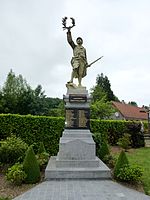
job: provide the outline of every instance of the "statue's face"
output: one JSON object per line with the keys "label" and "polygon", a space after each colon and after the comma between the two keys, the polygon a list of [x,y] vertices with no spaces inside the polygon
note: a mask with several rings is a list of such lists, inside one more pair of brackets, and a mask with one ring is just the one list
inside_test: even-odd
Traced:
{"label": "statue's face", "polygon": [[83,43],[83,42],[82,38],[77,38],[77,40],[76,41],[78,45],[82,45]]}

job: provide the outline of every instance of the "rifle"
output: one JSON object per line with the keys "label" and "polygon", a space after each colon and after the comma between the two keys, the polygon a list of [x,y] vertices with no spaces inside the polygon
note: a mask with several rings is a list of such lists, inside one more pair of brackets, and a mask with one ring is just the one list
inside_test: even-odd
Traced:
{"label": "rifle", "polygon": [[102,58],[104,56],[102,56],[100,57],[89,64],[86,66],[89,67]]}

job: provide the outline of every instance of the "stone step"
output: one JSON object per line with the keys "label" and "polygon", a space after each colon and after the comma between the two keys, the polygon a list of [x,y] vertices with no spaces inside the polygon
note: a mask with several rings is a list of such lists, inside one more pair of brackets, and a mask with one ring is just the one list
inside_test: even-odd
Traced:
{"label": "stone step", "polygon": [[99,167],[99,160],[96,156],[95,159],[91,160],[61,160],[56,158],[56,167],[63,168],[69,167],[70,168],[74,167],[75,169],[75,167],[82,168],[86,168]]}
{"label": "stone step", "polygon": [[49,162],[45,171],[45,178],[46,180],[55,179],[111,179],[111,172],[109,168],[100,160],[99,161],[99,166],[97,167],[92,167],[86,168],[74,167],[62,168],[56,167],[56,158],[54,155],[49,161]]}
{"label": "stone step", "polygon": [[90,130],[84,129],[86,130],[82,129],[75,129],[77,130],[73,129],[65,129],[63,133],[63,137],[66,138],[91,138],[92,136]]}

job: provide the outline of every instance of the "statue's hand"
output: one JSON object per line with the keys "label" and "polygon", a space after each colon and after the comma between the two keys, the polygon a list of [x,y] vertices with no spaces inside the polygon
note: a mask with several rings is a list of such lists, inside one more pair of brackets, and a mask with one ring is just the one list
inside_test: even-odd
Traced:
{"label": "statue's hand", "polygon": [[68,32],[72,32],[70,31],[71,29],[70,25],[69,27],[66,27],[67,31]]}

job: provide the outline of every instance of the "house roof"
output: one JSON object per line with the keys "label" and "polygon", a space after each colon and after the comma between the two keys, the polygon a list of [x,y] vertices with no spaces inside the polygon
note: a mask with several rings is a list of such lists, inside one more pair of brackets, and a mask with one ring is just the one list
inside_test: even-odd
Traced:
{"label": "house roof", "polygon": [[125,119],[130,119],[143,120],[147,120],[147,116],[148,118],[146,111],[145,113],[143,108],[142,108],[127,104],[119,102],[112,101],[113,106],[122,114]]}

